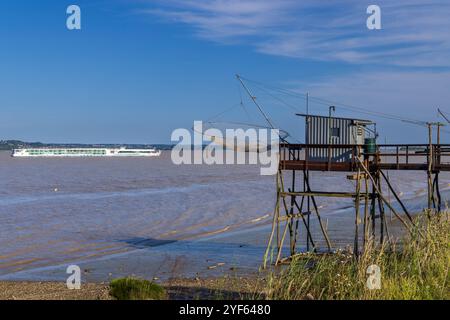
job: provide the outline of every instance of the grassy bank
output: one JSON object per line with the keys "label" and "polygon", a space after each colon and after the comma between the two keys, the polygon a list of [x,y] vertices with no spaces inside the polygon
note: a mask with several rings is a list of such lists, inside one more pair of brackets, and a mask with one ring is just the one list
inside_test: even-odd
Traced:
{"label": "grassy bank", "polygon": [[[447,214],[432,217],[429,221],[424,213],[416,218],[417,229],[396,244],[380,246],[370,245],[366,251],[357,259],[350,254],[343,251],[336,254],[319,256],[311,254],[303,255],[294,258],[290,266],[280,273],[270,275],[267,280],[267,286],[265,290],[266,298],[273,299],[384,299],[450,299],[449,280],[450,245],[450,225]],[[367,272],[370,265],[375,265],[379,267],[381,278],[381,289],[368,289],[367,283],[369,276]]]}

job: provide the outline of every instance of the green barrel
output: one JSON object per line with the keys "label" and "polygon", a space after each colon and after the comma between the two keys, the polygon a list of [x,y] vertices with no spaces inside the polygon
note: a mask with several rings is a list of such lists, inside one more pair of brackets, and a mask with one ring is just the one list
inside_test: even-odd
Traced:
{"label": "green barrel", "polygon": [[364,148],[366,153],[372,154],[376,153],[376,138],[365,138],[365,144]]}

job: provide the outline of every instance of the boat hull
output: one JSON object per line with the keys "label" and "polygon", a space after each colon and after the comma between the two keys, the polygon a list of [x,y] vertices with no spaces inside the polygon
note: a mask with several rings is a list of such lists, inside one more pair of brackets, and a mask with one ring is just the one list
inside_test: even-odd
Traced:
{"label": "boat hull", "polygon": [[161,151],[154,149],[146,149],[106,148],[35,148],[31,149],[15,149],[12,153],[12,157],[19,158],[40,158],[44,157],[49,158],[67,158],[80,157],[84,158],[101,157],[157,157],[161,155]]}

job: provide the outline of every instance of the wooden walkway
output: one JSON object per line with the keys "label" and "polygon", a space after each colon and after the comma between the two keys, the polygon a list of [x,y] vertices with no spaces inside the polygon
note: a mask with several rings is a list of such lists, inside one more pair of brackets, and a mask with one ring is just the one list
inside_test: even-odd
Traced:
{"label": "wooden walkway", "polygon": [[[431,169],[432,172],[446,171],[450,171],[450,144],[435,144],[431,145],[425,144],[405,144],[395,145],[391,144],[377,145],[375,153],[365,153],[364,146],[358,145],[325,145],[291,144],[280,144],[280,170],[296,170],[354,172],[358,171],[358,164],[355,159],[355,156],[364,157],[369,157],[374,160],[370,161],[369,166],[369,171],[386,170],[414,170],[427,171]],[[337,159],[332,156],[337,153],[341,154],[344,153],[348,156]]]}

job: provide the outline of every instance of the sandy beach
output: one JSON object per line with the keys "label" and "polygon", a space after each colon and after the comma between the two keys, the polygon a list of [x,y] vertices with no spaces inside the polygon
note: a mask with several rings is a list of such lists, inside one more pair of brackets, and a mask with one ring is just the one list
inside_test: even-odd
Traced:
{"label": "sandy beach", "polygon": [[18,281],[16,282],[0,281],[0,300],[110,300],[109,289],[108,285],[104,284],[97,284],[93,283],[83,284],[81,290],[69,290],[65,283],[55,282],[28,282]]}
{"label": "sandy beach", "polygon": [[[225,299],[242,299],[250,297],[255,298],[262,297],[259,288],[260,280],[256,281],[256,274],[247,278],[239,277],[226,277],[202,279],[198,278],[194,279],[172,279],[161,284],[166,291],[169,300]],[[57,282],[0,281],[0,300],[113,300],[114,298],[109,294],[110,288],[108,283],[82,283],[80,290],[69,290],[64,282]]]}

